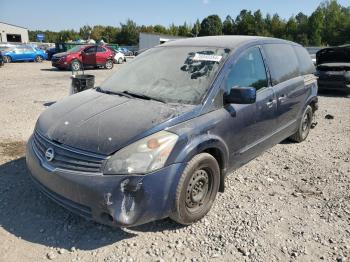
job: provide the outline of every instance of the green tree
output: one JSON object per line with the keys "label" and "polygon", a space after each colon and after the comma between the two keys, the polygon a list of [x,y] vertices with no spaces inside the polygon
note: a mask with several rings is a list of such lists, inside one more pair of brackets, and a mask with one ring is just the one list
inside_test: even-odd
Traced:
{"label": "green tree", "polygon": [[309,37],[309,41],[310,45],[315,46],[321,46],[322,44],[322,35],[323,25],[324,15],[322,10],[320,9],[322,8],[317,8],[316,11],[313,12],[309,18],[308,23]]}
{"label": "green tree", "polygon": [[201,28],[199,32],[199,35],[202,36],[206,36],[221,35],[222,33],[222,22],[219,16],[217,15],[211,15],[205,18],[204,18],[201,24]]}
{"label": "green tree", "polygon": [[298,28],[297,19],[296,21],[295,17],[291,17],[287,22],[285,28],[285,34],[284,38],[288,39],[289,40],[294,41],[294,38],[295,40],[297,34]]}
{"label": "green tree", "polygon": [[55,39],[59,42],[75,41],[75,40],[79,39],[79,34],[73,30],[63,30],[59,32],[58,31],[57,39]]}
{"label": "green tree", "polygon": [[93,27],[91,31],[91,39],[93,39],[97,41],[101,40],[102,39],[104,35],[105,27],[101,25],[97,25],[93,26]]}
{"label": "green tree", "polygon": [[197,37],[199,34],[201,28],[201,24],[199,20],[198,18],[192,28],[191,32],[192,36]]}
{"label": "green tree", "polygon": [[86,40],[90,38],[90,36],[92,29],[89,25],[85,25],[79,29],[79,34],[81,38],[82,39]]}
{"label": "green tree", "polygon": [[255,30],[256,35],[267,35],[267,33],[265,21],[262,14],[260,10],[258,10],[253,14],[254,18],[254,22]]}
{"label": "green tree", "polygon": [[343,35],[347,32],[348,21],[350,20],[350,13],[349,8],[345,8],[338,4],[336,0],[329,0],[331,1],[326,1],[321,4],[321,8],[324,14],[324,28],[322,36],[323,40],[327,43],[331,45],[338,45],[343,43],[349,41],[350,36]]}
{"label": "green tree", "polygon": [[178,27],[178,35],[180,36],[187,37],[191,36],[191,30],[190,26],[188,26],[186,22],[184,24]]}
{"label": "green tree", "polygon": [[235,33],[234,28],[234,22],[232,18],[228,15],[224,21],[223,23],[222,32],[225,35],[233,35]]}
{"label": "green tree", "polygon": [[125,24],[122,24],[121,22],[121,29],[116,38],[118,43],[118,44],[129,45],[136,45],[138,44],[139,34],[139,30],[135,22],[130,19],[129,18]]}
{"label": "green tree", "polygon": [[156,25],[154,26],[153,27],[153,31],[157,33],[163,34],[167,34],[168,32],[165,26],[160,25]]}
{"label": "green tree", "polygon": [[251,12],[252,11],[244,10],[246,9],[242,10],[238,16],[237,16],[235,21],[237,29],[237,34],[242,35],[256,35],[255,19]]}
{"label": "green tree", "polygon": [[177,26],[173,23],[169,26],[168,30],[168,34],[172,35],[177,36],[178,34],[179,29],[178,26]]}

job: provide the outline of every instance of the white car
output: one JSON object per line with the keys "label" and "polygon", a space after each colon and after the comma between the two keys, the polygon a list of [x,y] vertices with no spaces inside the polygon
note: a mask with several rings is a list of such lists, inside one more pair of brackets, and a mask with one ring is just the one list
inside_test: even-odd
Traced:
{"label": "white car", "polygon": [[118,51],[115,51],[114,62],[115,63],[121,64],[122,63],[126,61],[125,55],[122,53]]}

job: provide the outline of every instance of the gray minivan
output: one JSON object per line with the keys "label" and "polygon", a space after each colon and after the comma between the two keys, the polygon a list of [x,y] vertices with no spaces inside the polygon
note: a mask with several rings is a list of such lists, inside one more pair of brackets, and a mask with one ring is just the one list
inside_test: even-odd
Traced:
{"label": "gray minivan", "polygon": [[50,107],[39,117],[33,134],[27,144],[26,160],[34,182],[45,194],[64,207],[87,218],[107,225],[129,227],[168,217],[186,225],[196,222],[208,213],[218,192],[224,192],[225,176],[256,157],[267,149],[287,138],[297,142],[305,140],[309,133],[314,113],[317,109],[317,79],[313,74],[315,69],[307,51],[296,43],[273,38],[246,36],[212,36],[186,39],[170,42],[148,50],[118,69],[115,74],[95,89],[88,90],[66,98]]}

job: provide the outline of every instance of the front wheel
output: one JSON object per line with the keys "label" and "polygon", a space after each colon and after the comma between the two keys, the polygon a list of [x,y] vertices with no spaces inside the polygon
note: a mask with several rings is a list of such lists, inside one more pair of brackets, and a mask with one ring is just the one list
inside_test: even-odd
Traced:
{"label": "front wheel", "polygon": [[39,55],[35,57],[35,62],[40,63],[43,61],[43,57]]}
{"label": "front wheel", "polygon": [[114,64],[113,61],[114,60],[107,60],[105,64],[105,68],[108,69],[112,69]]}
{"label": "front wheel", "polygon": [[81,63],[77,60],[73,60],[71,63],[71,70],[74,71],[79,71],[81,67]]}
{"label": "front wheel", "polygon": [[313,119],[313,111],[311,107],[311,106],[308,105],[304,111],[301,119],[299,123],[298,129],[297,132],[290,137],[290,140],[300,143],[306,139],[310,131]]}
{"label": "front wheel", "polygon": [[210,210],[219,189],[220,179],[220,168],[215,158],[211,155],[207,153],[202,153],[195,156],[187,165],[183,173],[182,174],[177,187],[175,203],[170,218],[173,220],[184,225],[189,225],[203,218]]}
{"label": "front wheel", "polygon": [[123,58],[121,56],[118,60],[118,64],[122,64],[123,62]]}

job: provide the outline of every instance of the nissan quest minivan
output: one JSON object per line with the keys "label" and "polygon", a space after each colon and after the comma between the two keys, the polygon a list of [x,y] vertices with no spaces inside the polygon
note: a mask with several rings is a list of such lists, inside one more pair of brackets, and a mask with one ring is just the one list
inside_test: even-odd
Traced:
{"label": "nissan quest minivan", "polygon": [[26,159],[33,181],[47,196],[68,209],[84,217],[110,226],[129,227],[168,217],[182,224],[187,225],[198,221],[208,213],[218,193],[224,191],[225,177],[269,148],[287,138],[301,143],[308,136],[314,113],[318,109],[317,90],[317,80],[313,73],[315,69],[308,53],[302,46],[292,42],[271,38],[247,36],[212,36],[187,39],[169,42],[146,51],[129,63],[124,65],[111,77],[98,87],[68,97],[50,107],[39,117],[33,134],[27,144]]}

